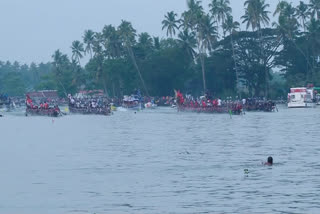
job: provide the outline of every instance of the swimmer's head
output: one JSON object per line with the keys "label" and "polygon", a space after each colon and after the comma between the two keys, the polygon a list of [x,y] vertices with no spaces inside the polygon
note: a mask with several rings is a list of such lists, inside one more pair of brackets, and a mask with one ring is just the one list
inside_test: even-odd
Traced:
{"label": "swimmer's head", "polygon": [[268,157],[267,162],[268,164],[272,165],[273,163],[273,159],[270,155],[270,157]]}

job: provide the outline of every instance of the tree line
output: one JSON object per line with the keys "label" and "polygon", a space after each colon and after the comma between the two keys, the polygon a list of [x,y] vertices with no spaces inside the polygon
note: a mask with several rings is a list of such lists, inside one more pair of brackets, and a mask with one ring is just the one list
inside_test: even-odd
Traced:
{"label": "tree line", "polygon": [[[171,11],[165,14],[161,29],[166,32],[167,38],[155,37],[146,32],[138,33],[129,21],[122,20],[120,26],[106,25],[99,33],[88,29],[84,33],[82,41],[75,40],[71,46],[71,58],[59,50],[55,51],[52,57],[52,62],[45,64],[18,65],[20,63],[0,62],[0,90],[13,95],[23,94],[27,90],[50,89],[57,89],[61,96],[83,89],[102,89],[110,96],[122,96],[140,88],[145,95],[162,96],[173,94],[174,88],[197,95],[202,94],[207,90],[218,96],[229,96],[233,95],[275,97],[284,96],[289,87],[304,86],[310,83],[320,86],[320,0],[302,1],[296,6],[284,0],[280,0],[275,11],[269,11],[271,6],[264,0],[246,0],[244,4],[245,12],[241,18],[241,22],[245,26],[245,30],[240,30],[240,22],[234,21],[229,0],[211,0],[206,12],[203,1],[198,0],[187,0],[187,10],[180,14]],[[85,55],[90,60],[85,64],[81,64]],[[278,21],[270,23],[271,16],[275,16]]]}

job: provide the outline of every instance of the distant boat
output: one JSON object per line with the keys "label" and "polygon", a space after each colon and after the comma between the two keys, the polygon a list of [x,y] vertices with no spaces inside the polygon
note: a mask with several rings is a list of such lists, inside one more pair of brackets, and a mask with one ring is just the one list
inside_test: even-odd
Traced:
{"label": "distant boat", "polygon": [[145,103],[144,106],[146,109],[154,109],[158,106],[157,105],[151,102],[147,102],[149,103]]}
{"label": "distant boat", "polygon": [[288,95],[288,108],[307,108],[314,107],[316,106],[316,102],[313,101],[315,100],[314,93],[314,89],[312,88],[308,89],[304,87],[300,87],[298,88],[292,88],[291,87],[290,92]]}
{"label": "distant boat", "polygon": [[143,110],[141,109],[145,106],[142,105],[141,99],[139,99],[139,97],[135,95],[131,95],[133,96],[124,96],[122,106],[124,108],[134,110]]}
{"label": "distant boat", "polygon": [[58,117],[62,115],[60,109],[58,107],[54,107],[54,108],[45,109],[35,108],[27,108],[26,111],[26,116],[32,115],[35,116],[45,116],[54,117]]}

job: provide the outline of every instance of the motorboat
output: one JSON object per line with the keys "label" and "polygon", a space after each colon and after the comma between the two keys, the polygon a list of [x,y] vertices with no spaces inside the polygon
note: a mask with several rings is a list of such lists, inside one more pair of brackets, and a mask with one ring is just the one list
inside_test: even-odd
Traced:
{"label": "motorboat", "polygon": [[291,87],[290,92],[288,95],[288,108],[309,108],[314,107],[316,106],[314,94],[314,90],[311,88],[300,87],[298,88],[292,88]]}

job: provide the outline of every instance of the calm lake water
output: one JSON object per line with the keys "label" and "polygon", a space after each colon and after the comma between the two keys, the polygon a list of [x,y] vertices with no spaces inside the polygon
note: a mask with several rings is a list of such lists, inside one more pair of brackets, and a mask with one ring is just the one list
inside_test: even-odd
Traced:
{"label": "calm lake water", "polygon": [[[179,213],[183,214],[194,213],[320,213],[320,133],[320,109],[287,109],[281,106],[278,113],[248,113],[244,116],[215,115],[190,113],[177,113],[175,109],[166,108],[135,113],[130,111],[116,113],[111,117],[72,115],[56,119],[41,117],[24,117],[22,113],[12,113],[0,119],[0,214],[71,214],[94,213],[99,214],[110,213]],[[274,156],[275,165],[271,167],[260,164],[270,155]],[[249,173],[245,174],[243,169],[248,169]]]}

